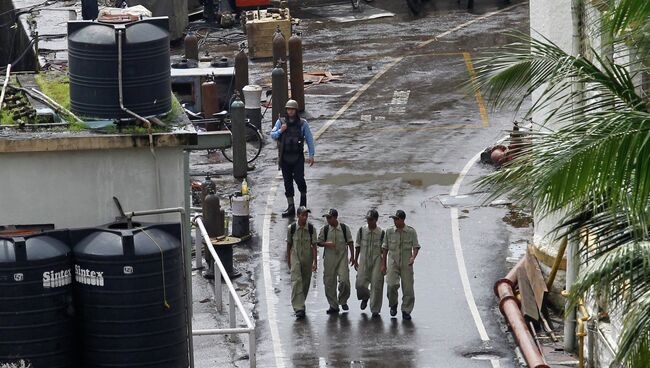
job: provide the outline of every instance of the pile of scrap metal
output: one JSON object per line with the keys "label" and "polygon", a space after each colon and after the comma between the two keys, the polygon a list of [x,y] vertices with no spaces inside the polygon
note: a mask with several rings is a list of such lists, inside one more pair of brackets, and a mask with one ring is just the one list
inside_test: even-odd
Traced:
{"label": "pile of scrap metal", "polygon": [[499,300],[499,308],[507,322],[527,365],[532,368],[548,368],[549,366],[544,356],[543,350],[536,331],[543,331],[554,342],[558,341],[548,321],[548,311],[544,302],[548,289],[548,284],[552,285],[553,280],[549,276],[549,282],[545,282],[539,263],[530,250],[506,276],[495,283],[494,291]]}
{"label": "pile of scrap metal", "polygon": [[480,158],[482,163],[493,165],[498,168],[515,158],[518,153],[530,146],[529,132],[522,131],[521,122],[514,121],[513,128],[510,132],[508,142],[499,143],[485,149],[481,154]]}

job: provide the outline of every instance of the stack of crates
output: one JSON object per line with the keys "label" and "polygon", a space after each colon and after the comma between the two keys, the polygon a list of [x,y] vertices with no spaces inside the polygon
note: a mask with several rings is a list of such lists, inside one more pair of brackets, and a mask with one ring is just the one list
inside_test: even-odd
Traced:
{"label": "stack of crates", "polygon": [[246,30],[248,44],[249,58],[253,59],[258,58],[268,58],[272,57],[272,43],[275,32],[278,27],[283,34],[287,43],[291,35],[291,19],[288,8],[282,8],[275,12],[269,12],[265,10],[246,11],[246,22],[245,26]]}

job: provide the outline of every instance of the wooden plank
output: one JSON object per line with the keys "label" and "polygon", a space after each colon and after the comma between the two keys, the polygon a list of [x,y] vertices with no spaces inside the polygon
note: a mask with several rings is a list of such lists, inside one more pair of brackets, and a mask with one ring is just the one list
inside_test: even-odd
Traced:
{"label": "wooden plank", "polygon": [[538,321],[540,317],[538,308],[536,303],[534,294],[526,273],[525,269],[520,267],[517,272],[518,282],[519,291],[521,296],[521,310],[523,315],[533,320]]}
{"label": "wooden plank", "polygon": [[535,297],[535,301],[539,310],[542,308],[544,297],[548,291],[545,280],[538,262],[536,258],[529,252],[526,257],[526,261],[524,265],[525,271]]}

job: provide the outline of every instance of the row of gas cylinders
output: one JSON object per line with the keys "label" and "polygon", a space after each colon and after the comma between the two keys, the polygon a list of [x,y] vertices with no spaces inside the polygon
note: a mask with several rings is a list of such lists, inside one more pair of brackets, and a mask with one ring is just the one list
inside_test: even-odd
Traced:
{"label": "row of gas cylinders", "polygon": [[19,237],[0,237],[0,366],[6,363],[19,364],[23,362],[32,368],[105,367],[146,367],[187,368],[189,363],[188,329],[182,259],[181,230],[179,224],[132,224],[115,223],[97,228],[74,230],[51,231]]}

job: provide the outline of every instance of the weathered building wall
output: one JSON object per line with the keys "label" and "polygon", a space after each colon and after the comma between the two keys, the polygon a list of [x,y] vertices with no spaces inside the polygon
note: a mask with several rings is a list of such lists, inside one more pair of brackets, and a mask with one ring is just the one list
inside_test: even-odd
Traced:
{"label": "weathered building wall", "polygon": [[[135,149],[22,153],[0,153],[0,225],[15,224],[54,223],[58,228],[75,227],[90,227],[113,221],[118,213],[111,197],[116,196],[121,202],[124,210],[144,210],[165,207],[185,207],[185,185],[184,154],[180,148],[156,148],[156,153],[160,170],[161,203],[159,205],[156,190],[156,171],[153,157],[148,148]],[[169,216],[165,220],[178,221],[178,216]]]}

